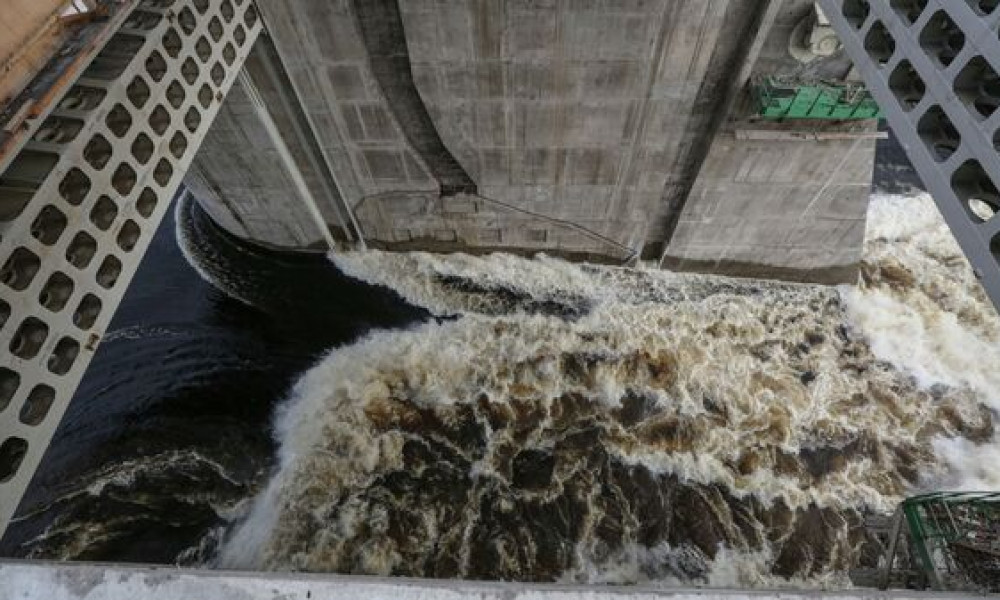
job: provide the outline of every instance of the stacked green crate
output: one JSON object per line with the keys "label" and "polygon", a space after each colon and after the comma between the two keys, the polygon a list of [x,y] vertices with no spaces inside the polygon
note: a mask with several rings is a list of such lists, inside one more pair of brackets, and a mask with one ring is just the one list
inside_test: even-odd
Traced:
{"label": "stacked green crate", "polygon": [[832,120],[856,120],[881,118],[881,111],[869,92],[862,86],[856,84],[819,82],[791,82],[769,77],[754,82],[754,91],[760,116],[766,119],[809,119]]}

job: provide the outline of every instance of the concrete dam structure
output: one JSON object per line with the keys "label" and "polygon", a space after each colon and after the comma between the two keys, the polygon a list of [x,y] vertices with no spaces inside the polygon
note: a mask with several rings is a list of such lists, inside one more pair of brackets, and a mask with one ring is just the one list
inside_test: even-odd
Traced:
{"label": "concrete dam structure", "polygon": [[[533,2],[297,1],[260,4],[269,35],[253,52],[244,68],[256,91],[238,84],[218,117],[186,180],[202,204],[219,223],[241,238],[285,248],[325,248],[327,241],[395,250],[544,253],[585,260],[627,265],[640,258],[674,269],[832,283],[853,282],[860,253],[874,150],[874,120],[763,119],[750,82],[768,78],[844,81],[852,66],[838,53],[804,65],[789,52],[805,29],[816,30],[814,3],[807,1]],[[254,98],[261,98],[267,114],[254,109]]]}
{"label": "concrete dam structure", "polygon": [[[397,252],[544,254],[579,262],[829,285],[858,282],[880,119],[888,118],[995,304],[1000,298],[1000,277],[995,240],[1000,199],[996,186],[1000,56],[996,2],[954,0],[180,0],[6,0],[0,8],[0,474],[0,534],[13,516],[157,229],[177,194],[188,192],[217,226],[248,245],[307,254],[375,249]],[[28,564],[0,567],[23,580],[51,567]],[[905,524],[897,519],[891,544],[894,552]],[[242,597],[263,597],[256,583]]]}
{"label": "concrete dam structure", "polygon": [[55,0],[4,6],[3,23],[15,36],[4,36],[6,68],[0,160],[3,345],[7,348],[0,371],[0,524],[12,515],[169,202],[183,180],[216,223],[241,239],[271,247],[304,251],[376,248],[405,251],[545,253],[572,259],[631,266],[641,260],[672,269],[826,283],[854,282],[863,238],[878,114],[820,9],[809,0],[536,1],[300,0],[255,3],[251,0]]}

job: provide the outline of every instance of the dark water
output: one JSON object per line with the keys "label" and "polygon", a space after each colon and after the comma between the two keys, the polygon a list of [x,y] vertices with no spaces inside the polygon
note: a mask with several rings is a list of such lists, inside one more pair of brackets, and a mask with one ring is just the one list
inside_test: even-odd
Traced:
{"label": "dark water", "polygon": [[[404,304],[390,292],[363,285],[339,274],[325,257],[282,254],[240,244],[216,228],[196,205],[178,214],[188,224],[200,267],[215,274],[228,295],[199,277],[178,247],[173,210],[164,220],[50,446],[14,521],[0,544],[1,555],[94,560],[165,562],[196,560],[212,546],[212,530],[222,525],[224,513],[250,494],[266,475],[274,449],[270,426],[274,406],[295,379],[331,348],[347,343],[375,327],[397,327],[424,317],[425,313]],[[253,306],[229,297],[249,299]]]}
{"label": "dark water", "polygon": [[881,192],[895,194],[904,194],[912,191],[925,189],[922,180],[913,167],[899,142],[889,129],[884,121],[879,129],[888,133],[889,138],[878,140],[876,147],[876,159],[873,174],[873,187]]}

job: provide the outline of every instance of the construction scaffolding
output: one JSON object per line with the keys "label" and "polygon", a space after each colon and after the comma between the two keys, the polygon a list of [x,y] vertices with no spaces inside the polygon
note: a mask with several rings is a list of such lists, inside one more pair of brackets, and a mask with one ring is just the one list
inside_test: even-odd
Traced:
{"label": "construction scaffolding", "polygon": [[861,120],[881,118],[882,114],[878,105],[863,84],[857,84],[841,82],[784,80],[774,77],[764,77],[753,81],[753,90],[759,116],[765,119],[810,119],[840,121]]}
{"label": "construction scaffolding", "polygon": [[[898,559],[905,555],[909,555],[911,566],[921,572],[926,583],[935,589],[988,592],[1000,592],[1000,492],[936,492],[908,498],[900,506],[896,515],[896,524],[885,564],[886,571],[883,581],[887,584],[891,579],[892,571],[904,568]],[[900,546],[900,538],[905,533],[909,539],[904,551]]]}

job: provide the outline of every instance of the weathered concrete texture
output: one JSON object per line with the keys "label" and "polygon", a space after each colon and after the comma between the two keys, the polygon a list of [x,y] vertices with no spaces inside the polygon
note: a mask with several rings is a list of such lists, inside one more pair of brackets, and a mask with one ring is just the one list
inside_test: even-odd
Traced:
{"label": "weathered concrete texture", "polygon": [[[629,257],[643,245],[652,215],[657,212],[666,183],[675,175],[674,166],[685,147],[679,140],[704,134],[694,118],[698,93],[707,78],[724,78],[725,72],[708,73],[715,55],[737,52],[737,39],[720,38],[727,22],[741,28],[737,13],[752,9],[757,3],[722,0],[540,2],[471,0],[444,3],[427,0],[400,2],[415,83],[445,142],[479,185],[479,194],[526,210],[577,224],[630,249]],[[608,244],[592,236],[570,235],[539,222],[535,228],[548,232],[545,241],[527,247],[608,254]],[[501,244],[516,246],[524,244],[516,217],[509,227],[500,213]]]}
{"label": "weathered concrete texture", "polygon": [[372,71],[368,53],[351,0],[318,1],[310,0],[289,0],[261,3],[260,7],[275,45],[308,115],[317,130],[324,152],[328,155],[343,195],[355,204],[368,196],[392,191],[438,193],[438,185],[421,158],[406,139]]}
{"label": "weathered concrete texture", "polygon": [[388,105],[408,142],[419,154],[439,184],[442,197],[461,193],[476,193],[476,184],[445,146],[414,84],[406,42],[406,37],[397,0],[354,0],[353,6],[369,59],[371,70]]}
{"label": "weathered concrete texture", "polygon": [[[862,249],[875,150],[875,122],[844,124],[828,122],[790,121],[783,123],[755,122],[749,88],[741,93],[713,141],[690,192],[684,200],[660,264],[678,270],[834,284],[855,282]],[[786,77],[844,79],[852,65],[841,53],[803,66],[787,52],[793,29],[814,10],[812,0],[785,0],[765,39],[763,48],[753,67],[753,76],[780,75]],[[802,134],[799,138],[780,139],[782,134]],[[812,135],[842,139],[816,139]]]}
{"label": "weathered concrete texture", "polygon": [[[275,48],[268,38],[262,38],[254,47],[244,66],[245,74],[253,88],[248,90],[246,82],[238,82],[220,112],[187,177],[187,184],[216,221],[232,233],[257,242],[286,248],[325,247],[324,236],[315,217],[308,209],[312,202],[335,239],[342,240],[351,238],[340,191],[328,170],[314,130],[303,112]],[[280,141],[270,135],[254,105],[253,93],[259,94],[259,100],[278,131]],[[295,174],[301,176],[308,191],[307,196],[293,184]],[[284,160],[279,144],[287,151],[289,160]]]}
{"label": "weathered concrete texture", "polygon": [[[467,0],[446,3],[415,0],[397,3],[408,56],[385,40],[398,34],[392,22],[371,23],[377,14],[358,15],[355,2],[294,0],[260,6],[290,78],[316,130],[342,194],[355,208],[366,238],[375,245],[391,247],[432,239],[455,251],[486,247],[595,255],[620,263],[641,247],[684,144],[678,141],[700,136],[705,119],[691,119],[706,77],[722,82],[727,73],[709,70],[720,55],[739,53],[738,40],[719,36],[737,29],[756,3],[715,0],[600,2],[542,2]],[[467,192],[475,190],[484,200],[453,211],[440,200],[450,181],[437,175],[439,153],[424,148],[420,110],[413,96],[417,93],[446,149],[476,186],[456,186]],[[268,168],[244,176],[255,197],[245,203],[236,199],[209,211],[217,215],[229,211],[240,218],[221,219],[224,225],[250,220],[270,194],[281,204],[287,189],[280,177],[270,183]],[[377,77],[376,65],[404,74],[406,59],[413,79],[398,76],[389,87]],[[254,230],[251,238],[287,244],[288,233]],[[219,204],[220,193],[202,202]],[[280,107],[268,106],[279,119]],[[222,177],[214,168],[204,174]]]}
{"label": "weathered concrete texture", "polygon": [[[351,237],[345,232],[346,213],[337,206],[341,203],[363,204],[367,198],[385,193],[421,194],[427,199],[439,197],[439,186],[418,154],[410,147],[375,79],[350,0],[327,2],[293,0],[286,2],[266,2],[259,5],[272,37],[256,46],[247,67],[264,101],[267,111],[279,127],[282,143],[286,146],[334,237],[341,240]],[[288,170],[278,158],[274,140],[268,138],[244,91],[236,90],[209,136],[188,181],[203,207],[228,231],[256,242],[290,248],[318,245],[323,239],[305,206],[305,199],[292,187]],[[366,233],[377,239],[392,239],[392,227],[381,229],[367,222]],[[269,46],[281,57],[268,57]]]}
{"label": "weathered concrete texture", "polygon": [[725,19],[719,25],[718,40],[723,41],[712,55],[706,69],[704,78],[693,98],[692,109],[685,126],[672,140],[676,150],[672,157],[660,202],[649,212],[646,233],[641,251],[643,258],[650,259],[662,254],[663,247],[673,235],[676,224],[719,128],[729,115],[734,100],[745,88],[750,69],[759,57],[761,45],[771,33],[773,7],[783,5],[786,0],[758,0],[750,2],[731,3]]}
{"label": "weathered concrete texture", "polygon": [[[812,8],[812,0],[628,0],[614,3],[606,0],[376,0],[262,2],[260,7],[292,88],[318,144],[313,150],[281,131],[330,226],[337,230],[329,205],[340,201],[349,206],[370,246],[401,250],[550,252],[622,263],[643,254],[680,268],[746,274],[745,263],[762,267],[755,272],[785,278],[839,282],[850,278],[860,247],[873,141],[780,142],[735,140],[734,131],[751,111],[746,90],[737,89],[754,64],[757,73],[793,74],[803,69],[787,52],[790,33]],[[273,163],[266,141],[255,146],[253,116],[233,109],[241,136],[218,141],[216,165],[202,170],[203,179],[218,181],[215,193],[199,194],[209,211],[236,234],[292,248],[304,244],[306,216]],[[840,56],[810,66],[807,74],[842,77],[850,65]],[[319,189],[308,160],[324,163],[338,193]],[[287,108],[268,98],[268,108],[277,121],[288,122]],[[248,173],[228,174],[238,159],[251,163]],[[226,159],[239,146],[241,157]]]}
{"label": "weathered concrete texture", "polygon": [[555,219],[508,205],[502,205],[478,195],[459,194],[447,197],[438,197],[425,194],[387,193],[366,198],[357,208],[358,219],[363,223],[384,222],[387,234],[367,240],[372,247],[402,251],[452,252],[457,249],[474,254],[502,251],[524,254],[532,254],[541,250],[558,254],[570,260],[619,264],[633,256],[631,249],[571,221]]}
{"label": "weathered concrete texture", "polygon": [[213,219],[227,230],[241,237],[265,244],[293,248],[318,246],[322,244],[322,234],[306,209],[306,200],[296,193],[288,172],[278,157],[278,151],[261,126],[243,86],[237,83],[232,89],[187,175],[185,182]]}
{"label": "weathered concrete texture", "polygon": [[354,576],[209,571],[160,567],[127,567],[79,563],[56,563],[12,561],[0,564],[0,600],[43,598],[47,600],[114,600],[118,599],[173,600],[180,598],[211,598],[217,600],[285,599],[362,600],[370,598],[402,600],[461,599],[490,600],[704,600],[781,598],[785,600],[906,600],[977,597],[971,594],[939,593],[861,589],[828,592],[805,590],[745,590],[723,589],[625,587],[424,580]]}
{"label": "weathered concrete texture", "polygon": [[843,50],[830,57],[815,60],[805,65],[793,59],[789,52],[789,42],[795,29],[813,10],[814,0],[782,0],[780,10],[771,26],[760,54],[753,66],[755,72],[761,74],[772,74],[778,76],[815,76],[821,78],[839,79],[844,77],[853,65]]}
{"label": "weathered concrete texture", "polygon": [[818,140],[740,140],[731,129],[716,137],[662,261],[665,267],[681,270],[826,283],[854,283],[862,249],[875,146],[874,139]]}

